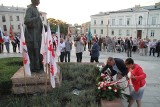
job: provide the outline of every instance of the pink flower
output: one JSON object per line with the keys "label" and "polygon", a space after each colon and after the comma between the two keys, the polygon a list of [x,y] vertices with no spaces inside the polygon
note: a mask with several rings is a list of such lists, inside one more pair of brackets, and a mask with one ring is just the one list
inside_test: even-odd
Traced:
{"label": "pink flower", "polygon": [[105,86],[103,89],[104,90],[106,90]]}

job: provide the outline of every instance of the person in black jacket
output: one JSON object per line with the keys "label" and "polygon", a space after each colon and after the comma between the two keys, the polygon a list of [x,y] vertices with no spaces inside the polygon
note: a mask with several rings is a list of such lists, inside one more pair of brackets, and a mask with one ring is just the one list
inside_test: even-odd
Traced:
{"label": "person in black jacket", "polygon": [[109,75],[113,76],[117,74],[116,80],[117,78],[117,80],[122,78],[123,77],[127,75],[128,71],[128,69],[127,69],[123,60],[119,58],[108,57],[105,67],[100,71],[103,73],[109,68],[111,72],[111,74]]}
{"label": "person in black jacket", "polygon": [[99,46],[97,42],[96,43],[96,38],[92,38],[92,42],[91,40],[92,44],[92,46],[90,50],[88,51],[90,51],[90,55],[91,57],[90,62],[93,63],[94,61],[98,63],[99,61],[98,62],[99,56]]}
{"label": "person in black jacket", "polygon": [[160,40],[159,40],[156,46],[157,53],[157,57],[159,57],[160,55]]}

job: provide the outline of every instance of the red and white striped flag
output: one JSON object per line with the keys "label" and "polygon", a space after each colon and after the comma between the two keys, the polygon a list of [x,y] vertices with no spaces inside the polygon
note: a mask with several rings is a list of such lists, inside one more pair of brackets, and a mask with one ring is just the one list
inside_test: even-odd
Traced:
{"label": "red and white striped flag", "polygon": [[23,27],[21,23],[20,25],[21,31],[20,44],[20,51],[22,54],[24,67],[24,71],[26,76],[31,76],[30,65],[30,60],[28,55],[28,51],[25,40]]}
{"label": "red and white striped flag", "polygon": [[47,46],[46,35],[44,26],[43,24],[42,35],[41,46],[40,53],[41,53],[43,57],[43,61],[42,61],[45,73],[47,69],[46,70],[47,66]]}
{"label": "red and white striped flag", "polygon": [[56,35],[58,39],[57,40],[57,47],[56,52],[57,56],[60,56],[60,31],[59,24],[57,30]]}
{"label": "red and white striped flag", "polygon": [[49,63],[50,67],[49,66],[50,72],[50,77],[51,85],[54,89],[55,87],[55,77],[57,73],[57,68],[55,56],[53,45],[51,32],[49,23],[48,25],[47,30],[47,48],[48,46],[47,55],[47,63]]}

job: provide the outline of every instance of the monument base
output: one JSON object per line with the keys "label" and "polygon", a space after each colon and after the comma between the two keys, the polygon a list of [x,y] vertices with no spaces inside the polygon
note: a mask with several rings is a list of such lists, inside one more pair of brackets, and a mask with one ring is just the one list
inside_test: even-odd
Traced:
{"label": "monument base", "polygon": [[[12,76],[11,81],[12,79],[12,90],[13,94],[22,94],[26,93],[29,94],[40,93],[44,93],[46,90],[47,87],[47,92],[51,91],[53,88],[51,86],[49,76],[48,74],[46,79],[46,74],[45,72],[39,73],[32,73],[32,76],[28,76],[27,74],[24,78],[24,67],[22,67]],[[62,81],[62,72],[61,74],[60,69],[58,65],[57,64],[58,71],[56,77],[55,76],[56,87],[59,87]],[[47,85],[45,84],[47,83]],[[47,82],[46,81],[47,79]]]}

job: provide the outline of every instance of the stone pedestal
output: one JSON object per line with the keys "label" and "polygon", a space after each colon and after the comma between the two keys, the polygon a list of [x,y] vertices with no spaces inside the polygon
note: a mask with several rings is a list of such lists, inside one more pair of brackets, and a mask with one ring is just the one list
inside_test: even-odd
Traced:
{"label": "stone pedestal", "polygon": [[[15,94],[21,94],[25,93],[29,94],[40,93],[44,93],[46,89],[46,85],[47,87],[47,92],[51,91],[53,88],[51,86],[50,82],[49,75],[47,75],[47,86],[46,83],[46,74],[45,72],[39,73],[32,73],[32,76],[31,77],[27,75],[24,78],[24,68],[22,67],[12,76],[11,81],[12,79],[12,92]],[[57,66],[58,70],[57,74],[55,78],[56,83],[56,87],[59,87],[62,81],[62,72],[61,74],[59,66]]]}
{"label": "stone pedestal", "polygon": [[121,99],[114,99],[113,101],[103,100],[101,100],[101,107],[123,107],[123,105],[121,101]]}

